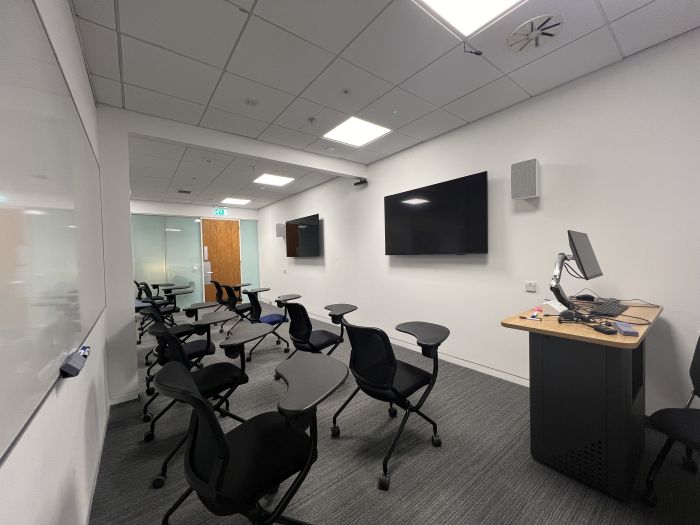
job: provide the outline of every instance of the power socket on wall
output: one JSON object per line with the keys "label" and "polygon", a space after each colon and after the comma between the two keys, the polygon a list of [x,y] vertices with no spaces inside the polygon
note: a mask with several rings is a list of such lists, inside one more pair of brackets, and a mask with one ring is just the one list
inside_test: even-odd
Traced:
{"label": "power socket on wall", "polygon": [[526,281],[525,284],[525,291],[529,293],[536,293],[537,291],[537,285],[536,281]]}

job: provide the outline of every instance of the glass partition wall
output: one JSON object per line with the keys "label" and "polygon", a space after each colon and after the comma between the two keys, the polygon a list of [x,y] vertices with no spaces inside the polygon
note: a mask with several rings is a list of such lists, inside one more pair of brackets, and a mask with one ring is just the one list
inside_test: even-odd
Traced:
{"label": "glass partition wall", "polygon": [[145,281],[149,283],[171,283],[191,286],[194,292],[177,296],[177,306],[184,307],[203,300],[202,281],[201,233],[199,219],[188,217],[145,215],[132,214],[131,218],[132,224],[132,239],[134,278],[138,282]]}

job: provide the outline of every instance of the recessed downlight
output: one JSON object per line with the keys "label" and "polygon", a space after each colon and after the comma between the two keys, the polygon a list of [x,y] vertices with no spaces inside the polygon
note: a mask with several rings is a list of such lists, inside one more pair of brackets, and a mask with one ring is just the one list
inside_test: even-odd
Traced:
{"label": "recessed downlight", "polygon": [[379,138],[391,132],[392,130],[355,117],[351,117],[324,135],[324,138],[357,147],[362,146]]}

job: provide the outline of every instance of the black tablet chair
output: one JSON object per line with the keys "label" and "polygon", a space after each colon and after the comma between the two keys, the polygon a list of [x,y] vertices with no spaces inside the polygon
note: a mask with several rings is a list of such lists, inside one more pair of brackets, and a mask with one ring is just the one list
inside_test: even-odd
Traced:
{"label": "black tablet chair", "polygon": [[[171,329],[159,323],[148,331],[157,338],[161,347],[161,353],[164,353],[169,362],[176,362],[186,367],[200,395],[205,399],[210,400],[211,408],[222,416],[226,416],[243,423],[244,419],[230,412],[229,398],[237,387],[248,382],[248,377],[245,372],[245,364],[244,355],[240,356],[241,368],[229,362],[216,362],[190,372],[192,363],[185,351],[182,343],[173,333]],[[186,434],[163,461],[161,467],[161,472],[152,482],[153,488],[160,488],[164,485],[167,475],[167,470],[169,462],[186,441]],[[154,438],[154,423],[178,401],[172,399],[151,422],[151,428],[144,436],[145,441],[149,442]],[[157,391],[154,396],[159,396]]]}
{"label": "black tablet chair", "polygon": [[[351,346],[350,369],[356,380],[357,387],[334,415],[331,436],[336,439],[340,434],[340,429],[337,424],[337,418],[357,393],[361,390],[372,398],[389,403],[388,413],[392,417],[396,417],[397,411],[394,405],[398,406],[406,411],[383,462],[383,474],[379,479],[378,488],[385,491],[389,489],[390,479],[388,464],[410,414],[415,413],[433,426],[432,445],[439,448],[442,444],[436,423],[420,410],[435,384],[438,372],[438,346],[449,336],[449,330],[445,327],[431,323],[413,322],[400,324],[395,329],[415,336],[424,356],[430,358],[433,363],[433,371],[429,372],[395,358],[394,351],[386,333],[380,329],[350,325],[340,316],[337,320],[346,327]],[[409,398],[423,388],[425,390],[414,405]],[[339,305],[332,305],[325,308],[330,309]],[[331,316],[335,315],[331,309]]]}
{"label": "black tablet chair", "polygon": [[[215,299],[220,305],[217,309],[217,311],[223,308],[228,308],[229,302],[225,296],[225,292],[221,283],[215,280],[210,280],[210,284],[212,284],[215,288]],[[223,331],[223,327],[224,323],[221,324],[219,332],[222,333]]]}
{"label": "black tablet chair", "polygon": [[700,396],[700,339],[698,339],[690,367],[690,375],[693,388],[689,398],[684,408],[668,408],[654,412],[649,419],[651,426],[667,436],[666,440],[648,473],[645,491],[642,498],[645,503],[650,506],[655,506],[658,500],[654,492],[654,481],[659,471],[675,442],[679,442],[685,446],[685,452],[682,462],[683,468],[690,472],[697,472],[698,468],[693,456],[693,450],[700,450],[700,409],[691,409],[690,405],[696,396]]}
{"label": "black tablet chair", "polygon": [[[276,331],[280,326],[288,321],[286,309],[283,313],[275,313],[262,315],[262,307],[260,303],[258,295],[260,292],[269,291],[269,288],[258,288],[243,291],[247,296],[251,307],[248,315],[250,322],[254,324],[259,323],[267,324],[273,327],[272,333],[277,337],[276,345],[279,345],[281,341],[284,341],[286,346],[284,350],[285,354],[289,352],[289,342]],[[247,361],[251,361],[253,352],[258,346],[264,338],[255,344],[248,353]]]}
{"label": "black tablet chair", "polygon": [[[242,299],[236,291],[234,287],[229,285],[222,285],[227,295],[227,310],[233,311],[239,315],[239,317],[234,324],[228,331],[228,336],[238,323],[241,322],[244,318],[249,320],[249,313],[251,309],[251,305],[242,303]],[[223,326],[227,323],[223,322],[221,327],[223,330]]]}
{"label": "black tablet chair", "polygon": [[[341,363],[332,359],[313,376],[314,364],[301,359],[296,361],[286,361],[276,369],[289,385],[290,402],[280,401],[278,411],[259,414],[226,433],[222,429],[211,407],[200,394],[186,367],[178,363],[170,363],[163,368],[156,378],[156,386],[162,394],[191,405],[192,409],[184,461],[185,475],[189,486],[162,518],[162,523],[167,525],[170,517],[194,490],[208,511],[220,516],[241,514],[254,524],[304,524],[281,514],[301,486],[317,456],[317,428],[316,407],[346,379],[348,369]],[[266,510],[258,501],[266,495],[275,492],[281,483],[294,476],[293,481],[274,509]],[[324,356],[312,356],[316,358],[329,359]]]}
{"label": "black tablet chair", "polygon": [[[162,314],[166,324],[171,326],[175,325],[174,314],[180,311],[178,307],[172,304],[166,299],[160,296],[154,296],[150,287],[146,282],[139,283],[134,281],[139,291],[137,297],[140,301],[148,303],[158,308]],[[141,344],[143,336],[154,322],[148,316],[144,315],[142,309],[141,313],[142,317],[138,329],[138,337],[137,344]]]}
{"label": "black tablet chair", "polygon": [[302,304],[293,302],[281,301],[277,300],[277,305],[286,307],[287,313],[290,320],[289,332],[290,338],[295,348],[293,355],[298,351],[312,352],[318,353],[330,347],[326,355],[331,355],[343,340],[344,328],[342,323],[340,334],[336,334],[327,330],[314,330],[306,309]]}

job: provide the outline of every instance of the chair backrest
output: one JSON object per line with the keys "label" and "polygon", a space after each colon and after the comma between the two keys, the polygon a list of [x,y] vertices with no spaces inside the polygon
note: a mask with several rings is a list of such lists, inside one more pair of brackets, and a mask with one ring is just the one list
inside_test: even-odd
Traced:
{"label": "chair backrest", "polygon": [[259,321],[260,317],[262,313],[262,308],[258,296],[258,292],[243,291],[247,296],[251,307],[250,311],[248,315],[252,321]]}
{"label": "chair backrest", "polygon": [[189,369],[192,365],[185,352],[181,341],[171,333],[169,329],[161,322],[157,322],[149,330],[150,334],[156,337],[158,344],[158,353],[159,361],[164,362],[177,362],[185,366]]}
{"label": "chair backrest", "polygon": [[227,300],[224,304],[230,309],[233,309],[239,301],[239,298],[236,293],[233,287],[229,285],[222,285],[227,294]]}
{"label": "chair backrest", "polygon": [[142,314],[147,316],[151,318],[154,323],[159,324],[164,324],[164,318],[161,311],[157,307],[153,306],[148,306],[150,307],[143,308],[141,311]]}
{"label": "chair backrest", "polygon": [[700,397],[700,337],[696,344],[696,346],[690,368],[690,375],[693,386],[693,390],[695,394]]}
{"label": "chair backrest", "polygon": [[351,346],[351,353],[349,367],[359,384],[380,390],[391,390],[397,366],[393,349],[387,335],[382,329],[356,326],[344,322]]}
{"label": "chair backrest", "polygon": [[145,281],[143,282],[138,283],[139,288],[146,294],[147,298],[152,298],[153,294],[151,289],[149,285]]}
{"label": "chair backrest", "polygon": [[188,431],[187,447],[185,454],[185,474],[190,485],[200,496],[209,500],[216,499],[229,462],[230,452],[220,425],[209,402],[201,396],[189,370],[180,363],[170,362],[158,372],[154,380],[155,387],[163,395],[191,405],[193,410]]}
{"label": "chair backrest", "polygon": [[219,282],[214,280],[210,280],[210,283],[214,285],[216,290],[216,301],[220,304],[224,306],[228,303],[224,300],[223,296],[224,292],[222,287],[220,283]]}
{"label": "chair backrest", "polygon": [[138,292],[137,293],[136,299],[142,299],[143,295],[143,291],[141,287],[138,282],[134,280],[135,281],[133,281],[136,287]]}
{"label": "chair backrest", "polygon": [[305,307],[299,303],[285,303],[290,320],[289,333],[291,338],[297,342],[308,343],[312,332],[312,325]]}

